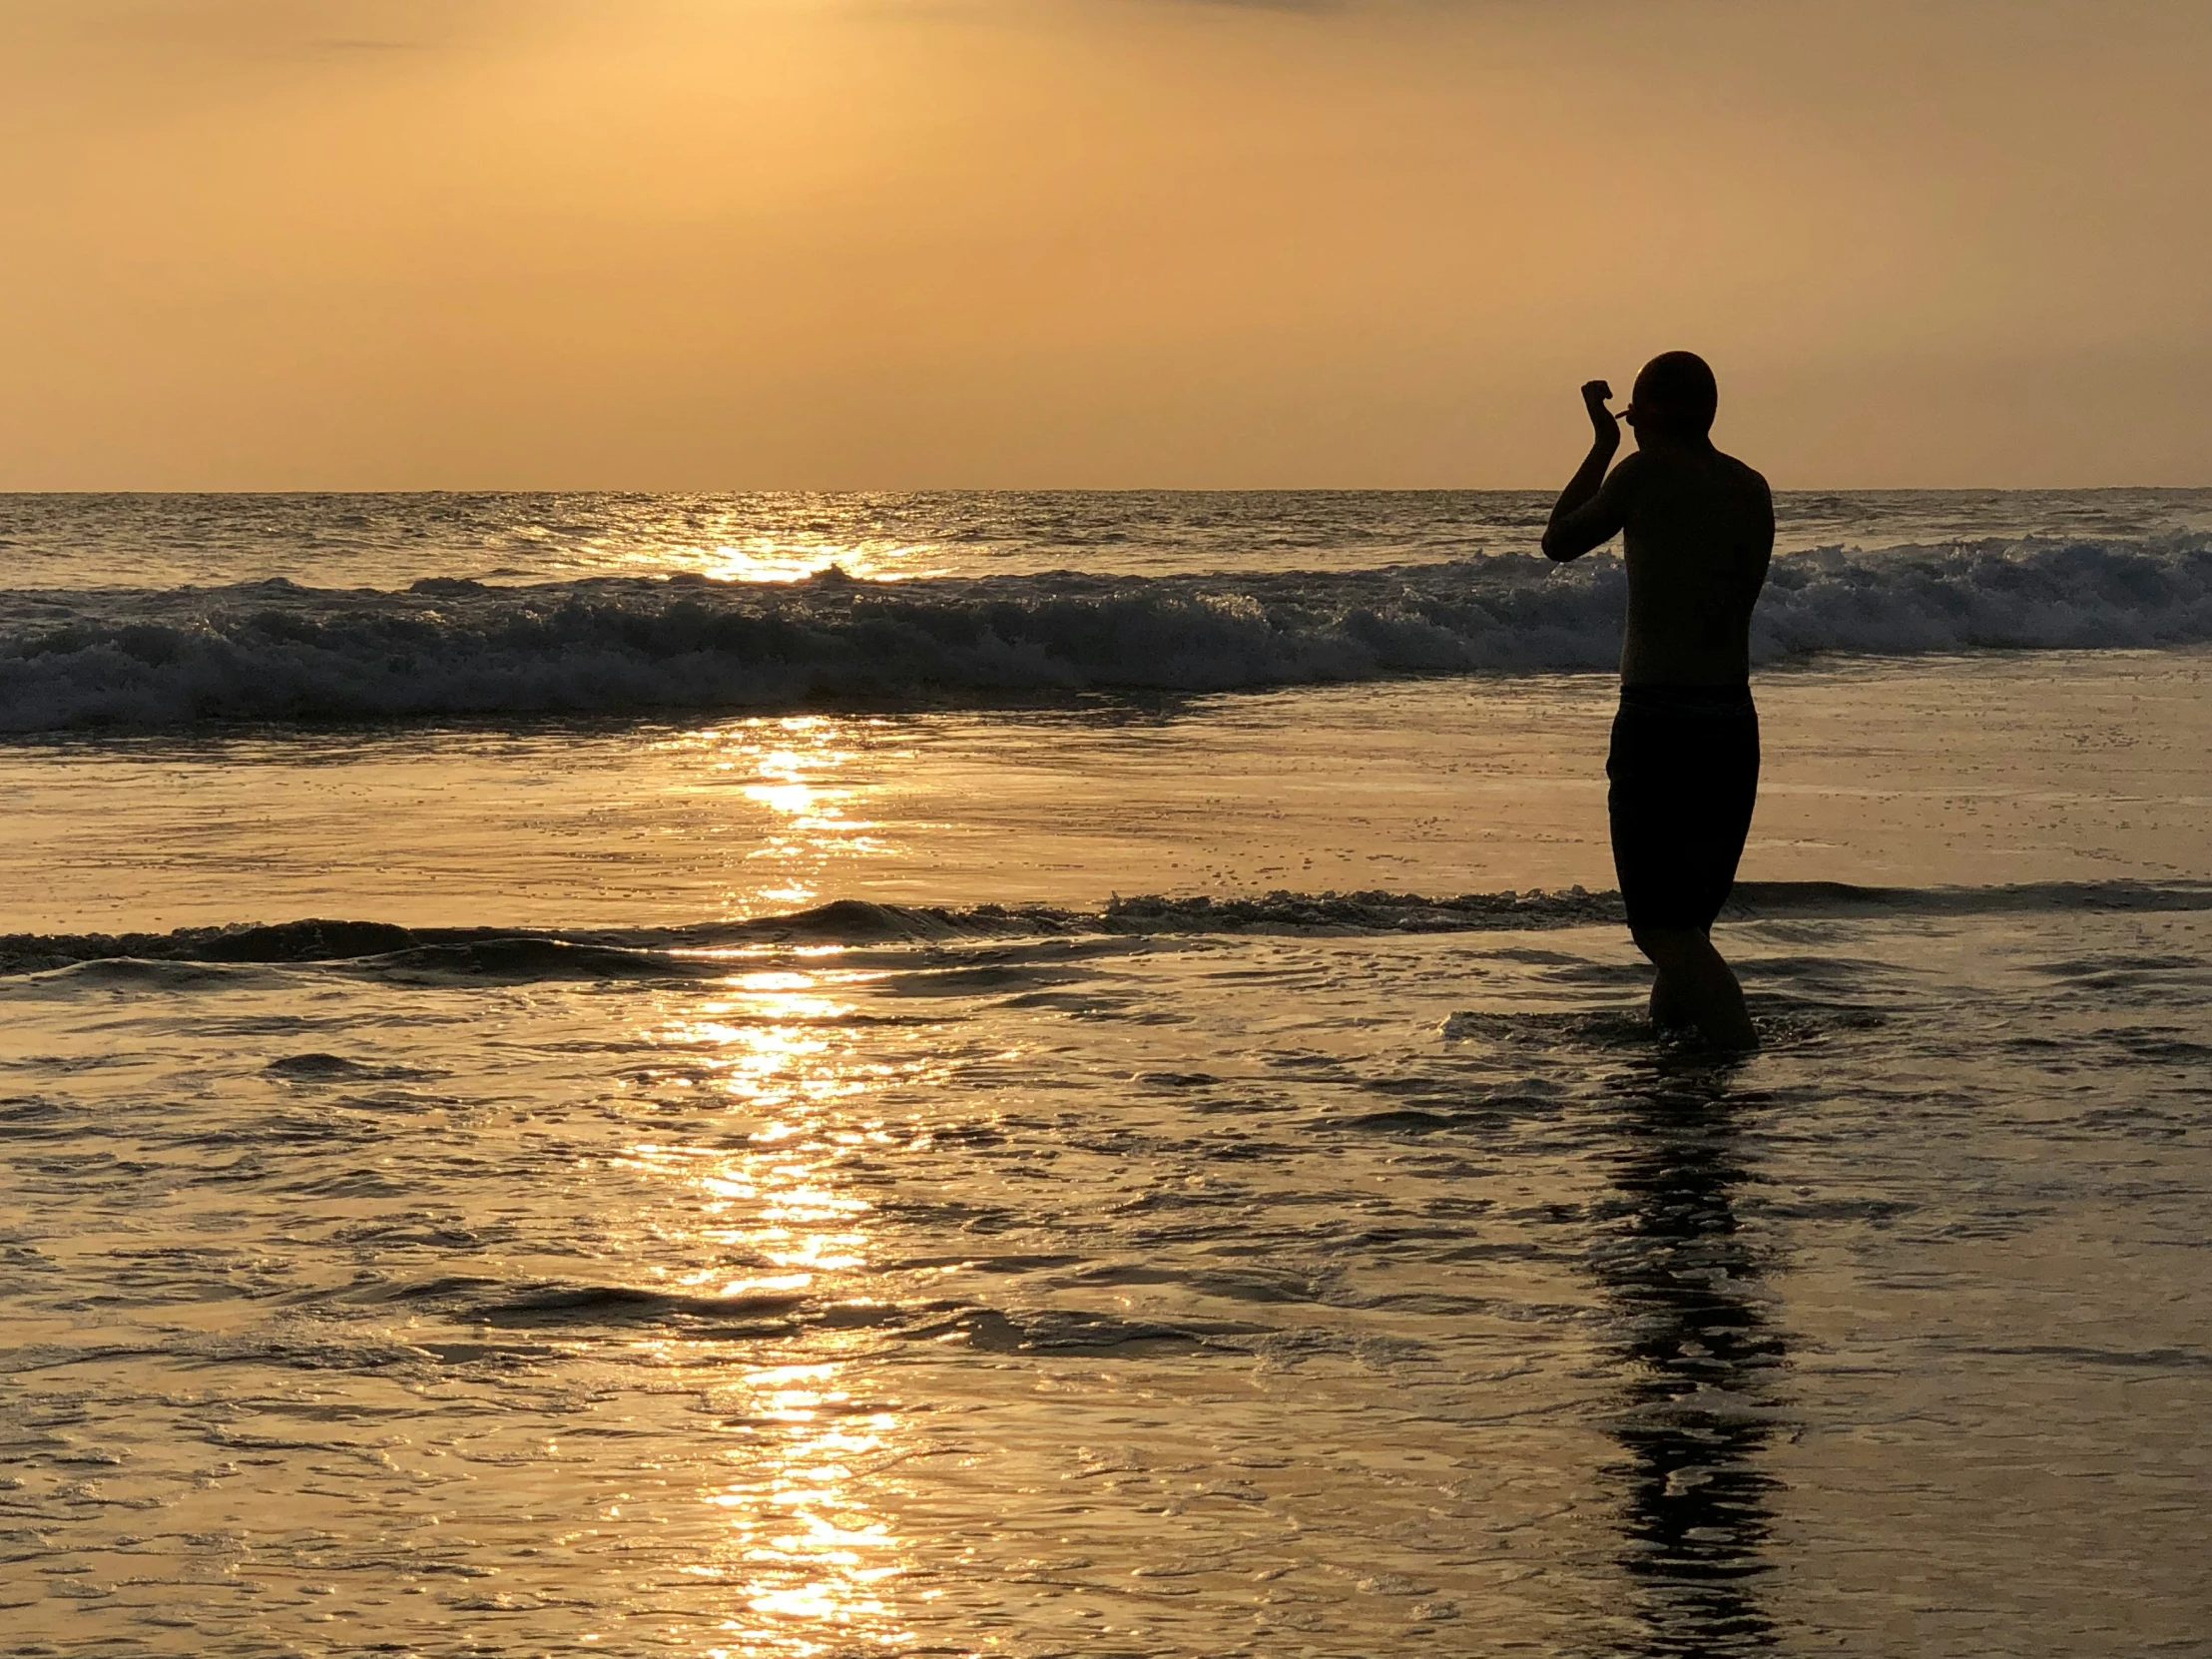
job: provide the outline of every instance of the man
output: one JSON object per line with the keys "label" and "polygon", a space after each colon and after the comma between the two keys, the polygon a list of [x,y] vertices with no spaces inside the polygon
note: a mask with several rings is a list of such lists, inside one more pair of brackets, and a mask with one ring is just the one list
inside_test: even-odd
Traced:
{"label": "man", "polygon": [[1607,473],[1620,442],[1619,418],[1605,406],[1613,393],[1603,380],[1581,387],[1596,436],[1591,451],[1556,503],[1541,544],[1548,558],[1570,561],[1624,531],[1629,598],[1621,666],[1622,692],[1608,759],[1610,829],[1616,867],[1633,937],[1658,970],[1649,1007],[1656,1027],[1691,1025],[1712,1046],[1742,1050],[1757,1044],[1736,977],[1710,942],[1709,930],[1733,883],[1754,807],[1760,758],[1758,724],[1749,688],[1749,623],[1775,540],[1771,491],[1760,473],[1715,449],[1709,436],[1718,393],[1710,366],[1692,352],[1656,356],[1638,375],[1626,413],[1639,449]]}

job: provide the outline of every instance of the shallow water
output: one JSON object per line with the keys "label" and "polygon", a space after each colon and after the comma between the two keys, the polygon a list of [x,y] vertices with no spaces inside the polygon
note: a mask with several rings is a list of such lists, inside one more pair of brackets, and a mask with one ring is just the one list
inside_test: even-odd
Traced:
{"label": "shallow water", "polygon": [[2212,1302],[2196,1272],[2212,1182],[2212,1023],[2203,889],[2150,909],[2043,908],[1968,916],[1830,904],[1733,927],[1768,1049],[1736,1066],[1652,1047],[1633,1008],[1642,975],[1610,926],[1392,936],[1195,935],[748,948],[618,980],[500,952],[291,965],[98,962],[9,982],[7,1615],[20,1652],[550,1651],[1257,1653],[1746,1651],[2137,1652],[2194,1642],[2207,1590],[2201,1424],[2212,1380]]}
{"label": "shallow water", "polygon": [[[123,931],[330,916],[432,926],[689,924],[849,898],[906,904],[1098,906],[1115,893],[1226,897],[1282,889],[1452,892],[1613,885],[1603,804],[1612,679],[1590,675],[1427,681],[1160,701],[1107,700],[1036,709],[750,717],[673,726],[627,723],[238,730],[182,737],[72,738],[0,746],[0,784],[16,805],[0,825],[0,928],[40,932]],[[2203,828],[2212,798],[2212,653],[2199,650],[1822,662],[1758,679],[1766,757],[1747,878],[1967,885],[2212,875]]]}

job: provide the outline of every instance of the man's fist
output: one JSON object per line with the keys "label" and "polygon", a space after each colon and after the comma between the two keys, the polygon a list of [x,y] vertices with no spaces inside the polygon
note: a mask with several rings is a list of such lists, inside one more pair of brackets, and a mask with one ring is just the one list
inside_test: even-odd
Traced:
{"label": "man's fist", "polygon": [[1618,444],[1620,437],[1619,421],[1616,414],[1604,406],[1612,395],[1608,382],[1601,379],[1587,382],[1580,389],[1598,441]]}

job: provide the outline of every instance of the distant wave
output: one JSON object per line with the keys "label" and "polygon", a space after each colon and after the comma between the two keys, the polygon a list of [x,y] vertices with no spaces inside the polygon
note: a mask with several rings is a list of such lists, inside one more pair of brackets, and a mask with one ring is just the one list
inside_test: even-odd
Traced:
{"label": "distant wave", "polygon": [[[387,923],[319,919],[182,929],[166,933],[0,936],[0,975],[95,967],[199,970],[226,965],[331,964],[373,973],[518,982],[717,977],[734,971],[732,952],[787,945],[896,946],[980,941],[1257,933],[1368,935],[1539,929],[1623,920],[1617,892],[1559,891],[1495,892],[1439,897],[1383,890],[1314,894],[1280,891],[1257,897],[1133,897],[1090,911],[1047,906],[908,906],[845,899],[796,912],[687,926],[610,929],[411,928]],[[1739,882],[1727,913],[1737,919],[1885,914],[1956,915],[2065,910],[2196,911],[2212,909],[2212,881],[2116,879],[1937,888],[1871,887],[1831,882]],[[302,1076],[347,1066],[324,1055],[281,1062]]]}
{"label": "distant wave", "polygon": [[[213,721],[282,722],[501,715],[784,709],[813,703],[947,702],[1116,688],[1200,692],[1427,674],[1605,669],[1616,659],[1626,578],[1610,556],[1559,569],[1533,557],[1507,554],[1359,571],[1119,577],[1075,573],[870,583],[834,573],[781,586],[610,577],[512,588],[429,578],[402,592],[306,589],[281,580],[214,588],[63,590],[0,593],[0,732],[159,728]],[[1916,654],[1991,648],[2127,648],[2212,640],[2212,537],[2195,533],[2134,542],[2020,542],[1794,555],[1777,561],[1753,628],[1755,659],[1766,663],[1817,652]]]}

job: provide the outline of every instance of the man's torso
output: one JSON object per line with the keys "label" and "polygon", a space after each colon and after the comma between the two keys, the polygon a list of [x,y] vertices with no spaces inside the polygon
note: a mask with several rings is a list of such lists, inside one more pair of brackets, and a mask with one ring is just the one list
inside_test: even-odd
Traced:
{"label": "man's torso", "polygon": [[1629,613],[1621,665],[1623,685],[1732,685],[1749,679],[1749,618],[1765,578],[1774,538],[1771,494],[1759,473],[1717,450],[1687,451],[1655,448],[1639,452],[1639,474],[1623,537],[1629,584]]}

